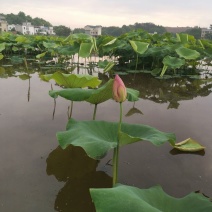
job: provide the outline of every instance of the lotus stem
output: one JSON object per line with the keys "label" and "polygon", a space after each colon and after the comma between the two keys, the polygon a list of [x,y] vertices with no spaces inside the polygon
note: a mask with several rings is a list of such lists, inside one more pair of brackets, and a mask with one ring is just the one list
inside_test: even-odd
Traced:
{"label": "lotus stem", "polygon": [[71,101],[71,106],[69,107],[69,111],[68,118],[70,119],[72,117],[73,105],[73,101]]}
{"label": "lotus stem", "polygon": [[120,147],[119,140],[119,136],[121,131],[122,117],[122,103],[120,103],[120,118],[118,128],[118,133],[117,146],[118,147],[114,148],[113,157],[113,186],[117,183],[118,175],[118,167],[119,151],[119,145]]}
{"label": "lotus stem", "polygon": [[93,120],[97,119],[96,118],[97,105],[98,104],[95,104],[93,116]]}
{"label": "lotus stem", "polygon": [[136,65],[135,70],[137,70],[138,60],[138,52],[136,55]]}

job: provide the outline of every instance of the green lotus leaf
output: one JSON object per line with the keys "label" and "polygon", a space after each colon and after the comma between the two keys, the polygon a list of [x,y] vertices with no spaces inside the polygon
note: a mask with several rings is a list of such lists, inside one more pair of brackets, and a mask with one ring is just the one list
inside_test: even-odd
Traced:
{"label": "green lotus leaf", "polygon": [[93,92],[93,90],[91,89],[71,88],[73,89],[69,88],[71,89],[54,90],[50,90],[49,93],[49,95],[53,98],[58,98],[56,97],[60,96],[68,100],[75,101],[84,101],[90,97]]}
{"label": "green lotus leaf", "polygon": [[79,56],[84,58],[89,57],[91,53],[94,46],[94,44],[92,43],[81,43],[79,51]]}
{"label": "green lotus leaf", "polygon": [[207,212],[212,211],[212,202],[207,198],[201,194],[196,193],[192,193],[182,198],[176,198],[169,195],[164,192],[160,186],[152,187],[148,189],[141,189],[134,187],[120,184],[116,184],[114,188],[105,188],[97,189],[91,188],[90,193],[93,201],[95,205],[96,211],[106,212],[110,211],[111,212],[130,212],[128,211],[137,212],[175,212],[173,211],[184,212],[186,211],[191,212],[198,212],[202,211]]}
{"label": "green lotus leaf", "polygon": [[52,49],[50,48],[54,49],[52,48],[57,48],[59,45],[53,42],[44,42],[43,40],[43,46],[48,49]]}
{"label": "green lotus leaf", "polygon": [[104,73],[108,72],[114,67],[115,63],[113,62],[109,62],[106,66],[103,71]]}
{"label": "green lotus leaf", "polygon": [[10,59],[12,64],[19,64],[23,63],[23,58],[19,56],[12,56]]}
{"label": "green lotus leaf", "polygon": [[56,72],[53,74],[44,75],[41,77],[47,81],[51,80],[49,79],[54,79],[58,84],[67,88],[80,88],[89,87],[94,88],[98,86],[101,82],[101,80],[97,79],[99,78],[94,76],[88,75],[70,74],[64,74],[60,72]]}
{"label": "green lotus leaf", "polygon": [[189,60],[197,59],[200,55],[200,53],[195,50],[190,49],[183,47],[179,47],[181,48],[176,49],[176,51],[179,56]]}
{"label": "green lotus leaf", "polygon": [[138,41],[133,41],[131,40],[129,41],[132,47],[136,53],[142,54],[148,49],[149,43],[146,43]]}
{"label": "green lotus leaf", "polygon": [[1,76],[5,75],[6,71],[5,71],[4,67],[0,67],[0,76],[3,75]]}
{"label": "green lotus leaf", "polygon": [[27,41],[27,38],[24,36],[19,35],[21,36],[19,36],[14,40],[19,43],[23,43]]}
{"label": "green lotus leaf", "polygon": [[114,44],[116,42],[117,38],[115,38],[113,39],[107,43],[102,46],[106,46]]}
{"label": "green lotus leaf", "polygon": [[0,60],[4,58],[4,55],[0,53]]}
{"label": "green lotus leaf", "polygon": [[5,48],[5,43],[0,43],[0,52],[2,52]]}
{"label": "green lotus leaf", "polygon": [[176,35],[179,41],[184,44],[187,43],[188,43],[188,34],[180,33],[181,34],[176,33]]}
{"label": "green lotus leaf", "polygon": [[92,104],[98,104],[106,101],[112,98],[113,81],[115,80],[111,79],[109,81],[99,88],[98,89],[94,89],[91,95],[87,100],[86,98],[86,101]]}
{"label": "green lotus leaf", "polygon": [[99,68],[103,68],[103,69],[108,65],[109,61],[107,60],[101,61],[101,60],[97,62],[97,64]]}
{"label": "green lotus leaf", "polygon": [[185,64],[185,60],[183,59],[178,58],[169,56],[165,56],[167,57],[164,57],[163,62],[163,64],[169,67],[170,68],[174,69],[179,68],[183,65]]}
{"label": "green lotus leaf", "polygon": [[27,80],[31,78],[31,76],[27,74],[23,74],[18,76],[21,80]]}
{"label": "green lotus leaf", "polygon": [[187,139],[181,142],[177,143],[175,143],[175,145],[173,147],[181,151],[190,152],[195,152],[200,151],[205,149],[205,147],[201,145],[196,141],[190,138]]}
{"label": "green lotus leaf", "polygon": [[140,92],[137,90],[130,88],[126,88],[127,92],[127,97],[128,101],[135,102],[133,101],[138,101],[139,100],[139,96]]}
{"label": "green lotus leaf", "polygon": [[[57,96],[60,96],[66,99],[73,101],[86,101],[92,104],[98,104],[108,100],[112,98],[112,95],[113,79],[110,79],[109,81],[99,88],[97,89],[87,89],[75,88],[56,90],[51,90],[49,91],[49,95],[54,98],[57,98]],[[133,89],[128,89],[127,87],[127,93],[129,91],[128,95],[127,96],[128,101],[137,101],[138,99],[139,91]]]}
{"label": "green lotus leaf", "polygon": [[[73,119],[70,119],[67,125],[66,131],[60,132],[57,133],[57,138],[61,147],[64,149],[69,145],[79,146],[83,148],[89,157],[96,159],[100,159],[104,157],[110,149],[117,147],[118,131],[118,123],[101,121],[77,121]],[[148,141],[157,146],[162,144],[168,141],[174,146],[175,140],[175,135],[171,133],[165,133],[158,130],[152,127],[145,125],[139,125],[123,123],[122,126],[122,132],[119,136],[120,144],[122,146],[132,143],[144,140]]]}
{"label": "green lotus leaf", "polygon": [[47,52],[44,52],[35,56],[37,57],[35,58],[39,59],[45,56]]}

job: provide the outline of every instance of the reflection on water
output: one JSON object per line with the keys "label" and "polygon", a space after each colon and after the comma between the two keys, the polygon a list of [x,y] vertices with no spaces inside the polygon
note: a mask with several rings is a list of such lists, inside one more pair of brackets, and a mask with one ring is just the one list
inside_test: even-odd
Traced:
{"label": "reflection on water", "polygon": [[[149,74],[144,74],[140,73],[140,74],[123,75],[122,77],[127,87],[131,87],[140,91],[140,97],[143,99],[147,99],[153,101],[157,103],[169,103],[167,109],[173,108],[177,109],[180,105],[179,101],[190,100],[200,96],[202,97],[207,96],[212,92],[212,79],[194,79],[186,77],[182,77],[167,79],[164,80],[153,77]],[[100,75],[100,79],[102,78],[106,81],[105,75]]]}
{"label": "reflection on water", "polygon": [[[87,157],[82,148],[69,146],[65,151],[59,147],[55,136],[56,132],[64,130],[67,120],[67,108],[71,105],[69,101],[58,97],[56,112],[54,111],[54,100],[47,94],[51,87],[51,83],[40,81],[39,74],[48,72],[31,69],[8,67],[0,67],[0,139],[2,147],[0,151],[0,182],[4,182],[0,186],[0,211],[43,211],[47,212],[58,211],[95,211],[89,195],[89,187],[111,187],[111,166],[105,165],[111,158],[111,152],[99,162]],[[126,85],[140,91],[141,102],[124,102],[124,114],[123,121],[129,123],[148,124],[163,131],[176,133],[179,142],[190,136],[206,147],[206,151],[195,154],[187,154],[173,150],[168,144],[158,148],[146,142],[138,143],[121,148],[120,157],[119,183],[134,185],[140,188],[146,188],[160,184],[169,195],[182,196],[199,189],[208,196],[212,196],[212,166],[211,125],[212,83],[210,79],[175,78],[163,80],[157,79],[147,74],[131,74],[121,77]],[[97,120],[118,121],[118,105],[113,100],[98,105]],[[73,118],[80,120],[88,120],[92,118],[93,106],[87,103],[74,103]],[[104,83],[108,80],[108,76],[96,73]],[[53,81],[54,89],[60,89]],[[54,114],[54,120],[52,120],[52,110]]]}
{"label": "reflection on water", "polygon": [[112,178],[108,176],[108,175],[101,171],[96,171],[98,161],[92,159],[88,157],[82,149],[78,147],[70,146],[64,150],[58,147],[50,153],[46,161],[47,163],[47,167],[46,171],[48,175],[54,175],[58,181],[64,181],[65,183],[64,187],[60,190],[55,201],[55,205],[54,207],[56,211],[87,211],[85,212],[95,211],[89,192],[89,188],[108,188],[112,186]]}

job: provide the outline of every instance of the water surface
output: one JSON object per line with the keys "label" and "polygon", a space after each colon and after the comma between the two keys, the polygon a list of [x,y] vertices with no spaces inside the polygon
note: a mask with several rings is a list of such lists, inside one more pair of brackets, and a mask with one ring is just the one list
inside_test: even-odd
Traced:
{"label": "water surface", "polygon": [[[30,75],[30,81],[16,76],[20,74],[16,72],[10,76],[0,78],[0,139],[1,143],[0,156],[0,211],[8,212],[12,211],[29,212],[43,211],[47,212],[56,211],[95,211],[89,195],[89,187],[111,187],[111,165],[112,151],[102,161],[96,161],[87,157],[84,151],[78,147],[70,147],[63,151],[59,146],[56,137],[56,132],[65,130],[67,120],[67,109],[71,102],[61,98],[57,99],[54,121],[52,115],[54,107],[54,100],[47,94],[53,84],[54,89],[61,89],[52,82],[42,82],[37,72]],[[162,80],[156,79],[146,74],[133,74],[122,77],[127,86],[140,90],[141,100],[135,103],[127,102],[123,103],[124,122],[150,125],[166,132],[175,132],[178,142],[190,137],[200,142],[207,149],[197,154],[187,154],[174,151],[168,143],[160,147],[156,147],[145,141],[126,146],[121,149],[120,156],[119,183],[145,188],[160,184],[167,193],[176,197],[181,197],[191,192],[198,190],[206,195],[212,197],[212,147],[211,140],[212,134],[211,129],[212,123],[211,114],[212,99],[210,82],[194,80],[180,79]],[[119,105],[112,99],[98,106],[96,120],[118,121]],[[88,120],[92,119],[93,106],[88,103],[74,103],[73,117],[77,120]],[[108,77],[98,74],[102,80],[106,81]]]}

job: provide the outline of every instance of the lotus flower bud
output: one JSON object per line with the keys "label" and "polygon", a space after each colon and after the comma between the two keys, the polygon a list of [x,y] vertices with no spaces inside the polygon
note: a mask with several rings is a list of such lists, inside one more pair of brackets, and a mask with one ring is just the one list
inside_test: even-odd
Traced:
{"label": "lotus flower bud", "polygon": [[126,100],[127,94],[126,88],[121,78],[117,75],[116,75],[114,80],[113,87],[113,96],[114,100],[120,103],[125,101]]}

